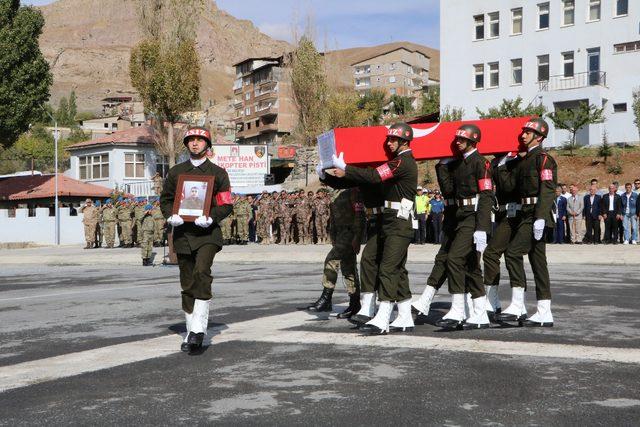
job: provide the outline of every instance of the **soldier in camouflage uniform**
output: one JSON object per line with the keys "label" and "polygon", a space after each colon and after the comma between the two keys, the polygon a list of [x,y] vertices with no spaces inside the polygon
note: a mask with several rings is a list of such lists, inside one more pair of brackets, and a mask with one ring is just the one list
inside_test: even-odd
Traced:
{"label": "soldier in camouflage uniform", "polygon": [[89,249],[93,247],[95,243],[96,228],[98,223],[99,217],[99,212],[98,208],[93,205],[93,201],[90,199],[86,199],[85,204],[79,210],[83,215],[83,220],[86,244],[85,249]]}
{"label": "soldier in camouflage uniform", "polygon": [[153,205],[148,204],[143,207],[143,216],[140,223],[139,234],[141,238],[140,245],[141,249],[142,263],[143,266],[151,266],[153,265],[151,260],[155,227],[155,222],[152,215]]}
{"label": "soldier in camouflage uniform", "polygon": [[241,245],[247,245],[249,238],[249,222],[251,218],[252,212],[252,207],[247,197],[248,196],[240,196],[237,202],[234,206],[234,212],[236,217],[238,238]]}
{"label": "soldier in camouflage uniform", "polygon": [[103,236],[103,207],[101,204],[100,200],[96,200],[94,203],[98,211],[98,222],[97,220],[95,239],[94,248],[99,248],[102,246]]}
{"label": "soldier in camouflage uniform", "polygon": [[132,242],[132,230],[131,226],[132,222],[132,208],[130,204],[127,200],[124,199],[120,200],[117,209],[117,215],[118,223],[121,229],[121,236],[120,247],[133,247]]}
{"label": "soldier in camouflage uniform", "polygon": [[231,236],[232,220],[233,213],[232,213],[221,221],[220,222],[220,227],[222,232],[223,244],[228,246],[231,242]]}
{"label": "soldier in camouflage uniform", "polygon": [[117,210],[113,206],[111,198],[104,201],[104,206],[102,214],[104,229],[103,233],[107,248],[113,248],[115,240],[115,231],[117,219]]}
{"label": "soldier in camouflage uniform", "polygon": [[257,203],[258,209],[256,213],[256,222],[257,236],[261,239],[260,244],[270,244],[270,221],[271,199],[270,194],[263,190],[261,197]]}
{"label": "soldier in camouflage uniform", "polygon": [[284,190],[280,193],[273,192],[273,205],[272,214],[273,238],[275,244],[276,242],[276,234],[280,235],[279,236],[279,242],[282,243],[283,237],[283,213],[284,198],[286,197],[286,193]]}
{"label": "soldier in camouflage uniform", "polygon": [[332,307],[331,300],[338,276],[338,270],[342,270],[346,288],[350,298],[349,315],[357,312],[360,308],[360,288],[357,270],[357,263],[356,258],[360,248],[362,233],[364,226],[364,207],[360,191],[356,188],[341,190],[335,197],[330,205],[331,231],[331,237],[332,247],[325,260],[323,277],[322,281],[323,291],[319,299],[306,308],[312,311],[331,311]]}
{"label": "soldier in camouflage uniform", "polygon": [[134,239],[133,239],[136,246],[140,246],[142,239],[142,231],[141,226],[142,220],[145,214],[145,208],[148,202],[143,198],[137,199],[133,209],[134,213],[134,224],[133,226],[135,229]]}
{"label": "soldier in camouflage uniform", "polygon": [[155,200],[153,203],[153,208],[151,212],[154,220],[154,246],[159,247],[163,245],[163,235],[165,223],[165,219],[162,213],[159,200]]}
{"label": "soldier in camouflage uniform", "polygon": [[158,197],[159,197],[162,191],[163,185],[163,180],[159,173],[156,173],[152,179],[154,188],[154,191]]}
{"label": "soldier in camouflage uniform", "polygon": [[293,241],[292,236],[292,223],[293,219],[292,196],[285,193],[283,197],[279,206],[280,211],[278,216],[281,218],[280,229],[280,233],[281,238],[280,243],[285,245],[290,243]]}
{"label": "soldier in camouflage uniform", "polygon": [[314,207],[315,215],[314,220],[318,241],[318,243],[327,243],[328,236],[327,233],[330,204],[330,199],[326,192],[319,189],[316,193],[316,198],[314,201]]}
{"label": "soldier in camouflage uniform", "polygon": [[309,231],[309,226],[312,215],[311,202],[305,195],[304,190],[300,190],[296,204],[294,208],[296,224],[298,232],[298,244],[307,244],[310,238]]}

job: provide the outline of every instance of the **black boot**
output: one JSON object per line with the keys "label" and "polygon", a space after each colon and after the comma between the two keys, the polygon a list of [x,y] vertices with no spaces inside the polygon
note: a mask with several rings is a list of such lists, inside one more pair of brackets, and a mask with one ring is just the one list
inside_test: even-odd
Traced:
{"label": "black boot", "polygon": [[189,346],[189,354],[194,355],[201,354],[203,350],[203,345],[202,345],[204,337],[204,333],[190,333],[187,342]]}
{"label": "black boot", "polygon": [[332,300],[333,289],[323,288],[322,294],[318,300],[312,304],[311,303],[306,309],[310,311],[325,312],[330,312],[332,309],[331,298]]}
{"label": "black boot", "polygon": [[336,318],[343,319],[348,319],[357,313],[358,313],[361,308],[360,299],[360,292],[356,292],[350,295],[349,305],[344,312],[338,314]]}
{"label": "black boot", "polygon": [[192,335],[195,335],[191,332],[188,332],[187,339],[187,340],[182,342],[180,348],[182,352],[188,352],[190,349],[189,341]]}

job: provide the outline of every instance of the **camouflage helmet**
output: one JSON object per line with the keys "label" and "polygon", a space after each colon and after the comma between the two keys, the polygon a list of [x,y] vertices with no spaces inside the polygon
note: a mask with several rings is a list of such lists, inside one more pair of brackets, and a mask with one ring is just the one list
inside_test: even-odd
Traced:
{"label": "camouflage helmet", "polygon": [[392,137],[396,137],[405,141],[408,143],[412,141],[413,137],[413,129],[407,124],[403,122],[395,123],[388,128],[387,134],[387,138]]}
{"label": "camouflage helmet", "polygon": [[183,145],[187,145],[189,138],[194,136],[201,137],[205,139],[209,148],[212,146],[211,135],[210,131],[203,127],[198,126],[192,127],[187,130],[184,135],[183,140]]}
{"label": "camouflage helmet", "polygon": [[468,140],[475,144],[479,143],[481,139],[481,132],[478,126],[471,124],[463,124],[457,129],[455,134],[456,138],[463,138]]}
{"label": "camouflage helmet", "polygon": [[523,125],[522,130],[531,130],[542,136],[546,138],[548,134],[549,127],[547,122],[543,119],[538,117],[539,118],[532,118]]}

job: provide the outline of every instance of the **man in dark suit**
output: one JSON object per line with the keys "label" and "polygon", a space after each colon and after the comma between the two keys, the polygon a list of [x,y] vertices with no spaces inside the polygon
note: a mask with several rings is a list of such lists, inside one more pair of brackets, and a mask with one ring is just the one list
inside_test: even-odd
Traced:
{"label": "man in dark suit", "polygon": [[589,189],[589,193],[584,196],[584,208],[583,213],[586,227],[586,231],[584,241],[586,243],[601,244],[601,232],[600,223],[602,219],[601,210],[601,196],[597,194],[597,185],[591,185]]}
{"label": "man in dark suit", "polygon": [[[222,234],[219,223],[233,211],[229,177],[227,172],[207,159],[205,151],[212,146],[210,133],[206,128],[194,127],[186,131],[183,141],[190,155],[189,160],[176,165],[169,170],[160,199],[162,213],[173,230],[173,245],[177,254],[182,292],[182,306],[186,319],[187,334],[180,350],[198,354],[202,349],[203,338],[207,331],[210,301],[212,297],[211,285],[212,281],[211,268],[215,254],[223,247]],[[174,201],[177,193],[179,198],[181,189],[176,188],[180,174],[210,176],[214,176],[213,192],[208,216],[201,215],[193,222],[186,222],[178,215],[173,213]]]}
{"label": "man in dark suit", "polygon": [[614,183],[609,186],[609,192],[602,197],[601,202],[601,211],[605,224],[604,243],[618,244],[618,222],[622,217],[622,201],[620,195],[617,194],[617,187]]}
{"label": "man in dark suit", "polygon": [[565,233],[565,222],[567,218],[567,200],[562,194],[562,187],[558,186],[556,189],[556,197],[553,208],[554,214],[555,223],[554,236],[554,243],[560,244],[564,243]]}

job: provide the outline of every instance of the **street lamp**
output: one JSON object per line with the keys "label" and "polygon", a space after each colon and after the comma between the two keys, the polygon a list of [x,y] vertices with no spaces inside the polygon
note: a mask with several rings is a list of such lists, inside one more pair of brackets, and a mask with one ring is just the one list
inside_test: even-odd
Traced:
{"label": "street lamp", "polygon": [[55,194],[54,199],[55,230],[55,244],[60,246],[60,215],[59,210],[58,187],[58,149],[59,133],[57,121],[47,110],[43,108],[45,112],[50,118],[54,123],[54,166],[55,170],[54,177],[54,190]]}

